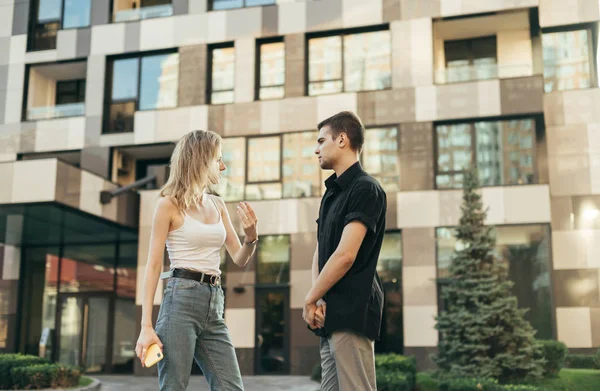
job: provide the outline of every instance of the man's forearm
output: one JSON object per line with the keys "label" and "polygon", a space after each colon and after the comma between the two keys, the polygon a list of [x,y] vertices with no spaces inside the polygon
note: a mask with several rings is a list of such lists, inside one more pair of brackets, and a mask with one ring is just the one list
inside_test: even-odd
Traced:
{"label": "man's forearm", "polygon": [[[316,279],[306,298],[306,302],[315,303],[327,293],[348,271],[351,267],[354,261],[354,259],[345,254],[334,253],[330,258]],[[314,270],[313,272],[313,279],[314,277]]]}

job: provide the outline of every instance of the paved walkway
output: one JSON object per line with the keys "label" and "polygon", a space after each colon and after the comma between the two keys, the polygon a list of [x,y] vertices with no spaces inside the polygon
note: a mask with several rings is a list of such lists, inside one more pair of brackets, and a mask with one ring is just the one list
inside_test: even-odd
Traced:
{"label": "paved walkway", "polygon": [[[243,378],[245,387],[245,391],[319,391],[319,384],[310,380],[309,376],[249,376]],[[113,376],[103,376],[94,376],[102,382],[102,391],[158,391],[158,386],[157,379],[153,377]],[[209,391],[209,387],[203,376],[192,376],[188,389],[190,391]]]}

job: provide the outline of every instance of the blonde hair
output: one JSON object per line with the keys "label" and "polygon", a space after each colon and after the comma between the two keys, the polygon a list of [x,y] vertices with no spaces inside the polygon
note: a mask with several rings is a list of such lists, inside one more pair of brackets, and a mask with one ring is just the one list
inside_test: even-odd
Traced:
{"label": "blonde hair", "polygon": [[170,160],[170,177],[160,191],[160,197],[169,196],[179,210],[186,210],[201,204],[204,191],[209,190],[211,186],[217,184],[219,179],[219,168],[215,161],[221,145],[221,137],[213,131],[195,130],[184,135],[177,143]]}

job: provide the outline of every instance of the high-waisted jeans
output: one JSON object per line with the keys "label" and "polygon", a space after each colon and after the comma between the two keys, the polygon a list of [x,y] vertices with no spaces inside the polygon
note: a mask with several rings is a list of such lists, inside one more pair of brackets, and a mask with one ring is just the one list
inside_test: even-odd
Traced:
{"label": "high-waisted jeans", "polygon": [[160,391],[185,391],[188,385],[193,361],[195,359],[205,376],[212,391],[234,391],[244,390],[236,354],[229,333],[224,321],[224,295],[220,286],[213,286],[192,280],[179,278],[170,278],[166,287],[156,326],[157,334],[163,344],[164,358],[158,364]]}

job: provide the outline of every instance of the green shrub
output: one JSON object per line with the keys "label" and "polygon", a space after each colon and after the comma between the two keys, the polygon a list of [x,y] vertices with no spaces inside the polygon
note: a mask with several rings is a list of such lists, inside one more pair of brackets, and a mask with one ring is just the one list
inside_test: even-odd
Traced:
{"label": "green shrub", "polygon": [[580,369],[599,369],[597,361],[598,359],[598,355],[572,354],[568,354],[566,357],[566,361],[565,366],[569,368]]}
{"label": "green shrub", "polygon": [[532,385],[516,385],[498,384],[497,380],[484,378],[483,379],[473,378],[447,378],[449,379],[444,379],[439,382],[439,391],[537,391],[541,389],[536,386]]}
{"label": "green shrub", "polygon": [[398,372],[384,370],[377,372],[377,389],[380,391],[409,391],[413,390],[414,384],[414,375],[407,373]]}
{"label": "green shrub", "polygon": [[546,361],[543,367],[543,375],[546,377],[556,377],[564,365],[568,350],[565,344],[559,341],[549,340],[541,340],[537,342],[541,345],[543,353],[543,357]]}
{"label": "green shrub", "polygon": [[398,371],[404,373],[409,373],[415,376],[417,371],[416,362],[416,358],[412,356],[404,356],[391,353],[393,354],[384,354],[376,355],[375,360],[376,371]]}
{"label": "green shrub", "polygon": [[30,366],[13,368],[11,372],[13,384],[13,387],[24,389],[64,388],[78,386],[81,373],[79,369],[58,364],[39,364]]}
{"label": "green shrub", "polygon": [[39,364],[48,364],[49,362],[42,358],[36,356],[17,354],[0,354],[0,389],[7,389],[14,388],[12,382],[11,370],[15,368],[26,367]]}
{"label": "green shrub", "polygon": [[322,374],[322,370],[320,362],[317,362],[313,368],[312,373],[310,379],[316,382],[320,382],[321,380]]}

